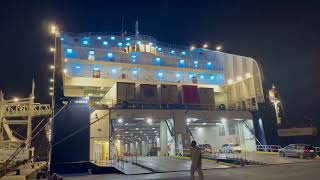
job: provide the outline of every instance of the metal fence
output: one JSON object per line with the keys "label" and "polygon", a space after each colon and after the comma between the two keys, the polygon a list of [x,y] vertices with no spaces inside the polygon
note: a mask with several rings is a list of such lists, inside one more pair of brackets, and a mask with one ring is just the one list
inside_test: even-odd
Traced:
{"label": "metal fence", "polygon": [[279,145],[257,145],[257,151],[270,152],[279,152],[279,151],[282,147]]}

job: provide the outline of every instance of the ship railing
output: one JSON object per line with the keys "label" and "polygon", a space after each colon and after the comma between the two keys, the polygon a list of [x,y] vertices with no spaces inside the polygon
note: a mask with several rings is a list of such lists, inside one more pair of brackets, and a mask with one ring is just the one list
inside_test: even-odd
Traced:
{"label": "ship railing", "polygon": [[4,141],[0,143],[0,149],[16,149],[20,147],[23,142],[21,141]]}
{"label": "ship railing", "polygon": [[279,151],[282,147],[279,145],[257,145],[257,151],[268,152],[279,152]]}
{"label": "ship railing", "polygon": [[121,32],[111,32],[107,34],[104,32],[90,32],[78,33],[66,32],[62,32],[62,37],[64,38],[63,43],[68,43],[66,44],[72,43],[76,44],[74,43],[80,44],[80,42],[75,42],[74,40],[75,38],[82,39],[80,38],[90,37],[95,40],[97,36],[101,36],[102,40],[106,40],[110,41],[110,37],[113,36],[115,37],[115,40],[119,40],[125,41],[126,38],[129,37],[131,42],[134,41],[144,41],[152,43],[157,46],[163,48],[168,48],[180,50],[189,50],[190,48],[191,47],[181,45],[171,44],[163,42],[157,40],[153,37],[148,35],[137,35],[139,36],[131,35],[121,36]]}
{"label": "ship railing", "polygon": [[230,109],[228,108],[222,109],[218,106],[210,104],[183,104],[179,103],[175,104],[157,103],[149,103],[134,101],[126,102],[128,101],[122,101],[118,102],[117,102],[112,106],[110,107],[117,109],[185,109],[204,110],[224,111],[248,111],[252,109]]}
{"label": "ship railing", "polygon": [[158,83],[162,82],[171,83],[185,83],[197,85],[198,84],[212,84],[219,85],[224,83],[224,78],[223,76],[219,77],[217,75],[215,80],[202,79],[198,79],[196,83],[192,83],[192,78],[186,77],[183,74],[178,80],[173,73],[169,74],[172,76],[168,77],[159,77],[159,76],[155,71],[151,71],[141,70],[141,72],[145,72],[142,76],[141,73],[140,73],[136,75],[130,75],[132,74],[128,71],[125,73],[127,76],[123,78],[122,73],[112,74],[113,73],[106,70],[100,70],[100,72],[99,76],[94,77],[93,74],[94,70],[85,70],[78,72],[68,68],[68,73],[64,74],[66,78],[78,77],[97,78],[103,78],[108,79],[119,80],[123,79],[137,81],[137,80],[144,81],[151,81],[154,83],[158,82]]}
{"label": "ship railing", "polygon": [[[5,117],[22,116],[29,116],[27,115],[36,116],[40,116],[47,115],[51,112],[50,105],[46,104],[41,104],[35,103],[30,106],[30,105],[26,103],[22,104],[18,104],[16,103],[5,107],[4,115]],[[31,106],[31,110],[30,108]]]}
{"label": "ship railing", "polygon": [[[139,52],[139,53],[134,61],[131,55],[127,53],[123,53],[123,52],[116,49],[105,49],[101,50],[94,55],[88,55],[88,48],[81,48],[76,50],[80,52],[78,52],[75,56],[70,56],[66,55],[66,59],[78,59],[84,61],[97,61],[116,62],[130,64],[138,64],[145,65],[160,66],[167,67],[184,68],[188,68],[202,70],[215,71],[219,71],[223,70],[223,66],[222,62],[218,61],[215,59],[209,58],[205,60],[197,60],[198,62],[197,66],[195,66],[194,62],[197,58],[190,55],[183,57],[172,56],[162,53],[153,54],[148,52]],[[111,57],[106,56],[107,53],[113,53],[115,54]],[[155,61],[156,56],[160,58],[160,61],[158,62]],[[207,63],[209,60],[212,64],[208,67]],[[184,60],[183,64],[180,63],[180,60]]]}

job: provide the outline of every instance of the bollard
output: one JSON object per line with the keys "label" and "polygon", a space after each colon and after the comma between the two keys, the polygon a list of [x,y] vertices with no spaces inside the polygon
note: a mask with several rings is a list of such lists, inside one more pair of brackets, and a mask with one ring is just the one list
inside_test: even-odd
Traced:
{"label": "bollard", "polygon": [[242,158],[241,156],[240,163],[241,167],[244,167],[244,163]]}

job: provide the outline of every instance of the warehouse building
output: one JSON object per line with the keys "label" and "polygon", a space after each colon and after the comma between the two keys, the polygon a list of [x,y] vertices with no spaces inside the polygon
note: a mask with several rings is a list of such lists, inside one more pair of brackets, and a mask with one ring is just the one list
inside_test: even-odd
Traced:
{"label": "warehouse building", "polygon": [[[258,64],[252,58],[201,48],[169,45],[158,41],[152,37],[138,34],[132,35],[115,35],[104,33],[70,33],[64,32],[56,39],[57,49],[55,54],[56,60],[56,80],[55,91],[56,107],[62,107],[65,101],[70,102],[57,116],[54,121],[53,138],[52,167],[55,172],[67,171],[66,164],[74,170],[76,166],[80,172],[81,167],[104,164],[109,160],[122,156],[156,156],[187,155],[191,140],[195,139],[200,144],[210,144],[212,151],[218,151],[224,143],[240,144],[243,151],[255,151],[257,144],[264,142],[262,123],[258,114],[259,104],[264,102],[262,79]],[[85,166],[74,162],[88,162]],[[74,136],[64,139],[69,135],[75,132]]]}

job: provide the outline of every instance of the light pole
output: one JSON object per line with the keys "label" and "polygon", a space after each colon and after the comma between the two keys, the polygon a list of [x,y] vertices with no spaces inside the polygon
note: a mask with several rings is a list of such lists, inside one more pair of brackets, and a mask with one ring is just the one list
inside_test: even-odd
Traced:
{"label": "light pole", "polygon": [[52,77],[50,80],[50,90],[49,95],[51,95],[51,117],[49,120],[49,144],[48,163],[48,167],[49,173],[51,169],[51,165],[52,147],[52,142],[54,133],[53,132],[54,119],[55,105],[55,86],[56,78],[55,80],[56,61],[56,53],[57,43],[57,39],[60,35],[60,33],[58,27],[55,25],[51,25],[50,28],[50,34],[53,35],[54,39],[54,47],[51,47],[49,51],[53,53],[53,65],[49,66],[52,71]]}

